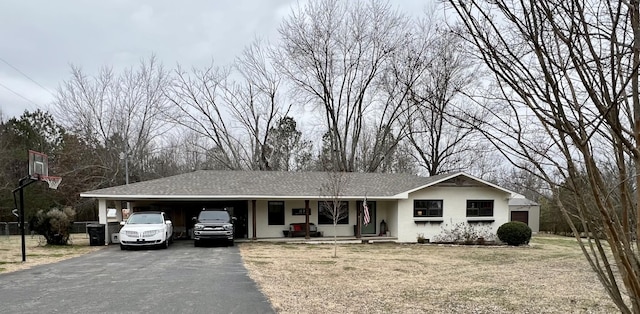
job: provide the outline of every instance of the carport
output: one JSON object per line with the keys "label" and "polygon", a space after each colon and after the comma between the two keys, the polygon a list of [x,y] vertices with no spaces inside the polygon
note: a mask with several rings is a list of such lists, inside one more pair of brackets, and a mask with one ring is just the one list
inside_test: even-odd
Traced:
{"label": "carport", "polygon": [[[160,199],[156,198],[148,198],[132,195],[115,195],[112,197],[97,197],[99,213],[99,223],[110,226],[105,231],[105,244],[109,243],[111,239],[111,234],[116,233],[119,228],[119,222],[126,219],[126,215],[122,210],[128,208],[129,212],[150,211],[162,211],[166,213],[171,220],[174,227],[174,237],[177,239],[183,238],[185,239],[190,238],[190,231],[193,227],[194,223],[192,218],[197,216],[199,211],[203,208],[225,208],[230,212],[231,216],[237,219],[234,225],[234,238],[239,239],[246,239],[248,236],[248,221],[249,223],[248,210],[250,201],[227,199],[223,200],[215,199],[202,199],[198,200],[190,199],[173,199],[170,197]],[[118,224],[114,223],[108,224],[109,220],[107,216],[108,208],[116,208],[116,219]],[[84,192],[81,197],[94,197]]]}

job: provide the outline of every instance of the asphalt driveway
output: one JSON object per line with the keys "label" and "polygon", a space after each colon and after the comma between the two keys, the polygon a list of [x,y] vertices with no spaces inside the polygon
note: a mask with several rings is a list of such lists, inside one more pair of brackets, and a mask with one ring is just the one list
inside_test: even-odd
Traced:
{"label": "asphalt driveway", "polygon": [[122,251],[114,245],[99,251],[53,264],[38,266],[26,270],[0,275],[0,312],[7,313],[274,313],[272,306],[249,277],[244,267],[237,247],[193,247],[192,241],[177,241],[166,250],[152,249],[148,250]]}

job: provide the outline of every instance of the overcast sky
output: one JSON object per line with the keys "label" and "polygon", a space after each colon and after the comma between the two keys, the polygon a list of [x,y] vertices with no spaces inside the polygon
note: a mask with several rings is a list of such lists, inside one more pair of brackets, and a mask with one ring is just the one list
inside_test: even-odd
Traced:
{"label": "overcast sky", "polygon": [[[85,73],[92,75],[105,65],[118,69],[137,64],[142,58],[147,58],[153,54],[168,68],[178,63],[186,68],[208,65],[213,61],[221,65],[230,63],[256,37],[277,41],[277,27],[298,1],[292,0],[193,0],[189,1],[159,0],[134,1],[126,0],[107,0],[97,1],[75,0],[3,0],[0,4],[0,108],[5,118],[18,116],[25,110],[47,109],[53,98],[59,84],[68,79],[70,74],[70,64],[80,66]],[[395,0],[390,4],[410,14],[422,13],[425,5],[433,0]]]}

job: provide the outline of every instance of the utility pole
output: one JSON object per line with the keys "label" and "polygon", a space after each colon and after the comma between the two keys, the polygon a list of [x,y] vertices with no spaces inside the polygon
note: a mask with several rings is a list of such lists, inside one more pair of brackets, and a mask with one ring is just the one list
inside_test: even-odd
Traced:
{"label": "utility pole", "polygon": [[125,161],[125,181],[126,185],[129,185],[129,178],[128,159],[128,153],[129,155],[128,144],[127,147],[126,152],[121,152],[120,155],[120,159]]}

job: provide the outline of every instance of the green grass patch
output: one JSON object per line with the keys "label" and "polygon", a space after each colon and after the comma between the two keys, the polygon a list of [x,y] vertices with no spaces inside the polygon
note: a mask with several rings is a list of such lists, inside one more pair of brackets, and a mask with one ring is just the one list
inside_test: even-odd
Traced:
{"label": "green grass patch", "polygon": [[14,262],[4,261],[0,261],[0,265],[8,264],[12,264],[21,263],[19,262]]}
{"label": "green grass patch", "polygon": [[346,266],[342,268],[344,269],[343,270],[347,271],[356,270],[356,268],[351,266]]}
{"label": "green grass patch", "polygon": [[6,270],[6,268],[0,268],[0,272],[2,272]]}

